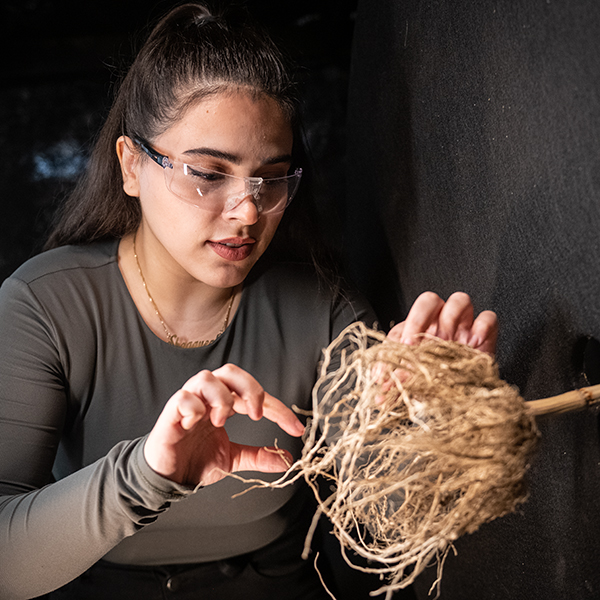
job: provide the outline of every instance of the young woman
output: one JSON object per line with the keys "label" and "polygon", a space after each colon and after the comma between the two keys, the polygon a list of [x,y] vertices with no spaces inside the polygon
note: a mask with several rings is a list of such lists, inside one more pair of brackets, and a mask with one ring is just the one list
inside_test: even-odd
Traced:
{"label": "young woman", "polygon": [[[308,408],[321,351],[345,326],[358,319],[373,320],[369,307],[358,298],[332,291],[307,266],[260,259],[277,233],[280,248],[286,248],[288,229],[302,213],[284,215],[303,174],[294,161],[296,113],[292,84],[279,51],[260,30],[242,20],[215,15],[202,6],[191,4],[174,9],[156,26],[124,80],[84,178],[67,205],[44,253],[26,263],[1,286],[0,300],[0,598],[29,598],[54,591],[50,598],[326,598],[311,564],[299,560],[309,509],[307,492],[302,486],[231,497],[245,486],[223,474],[234,471],[283,472],[284,459],[267,448],[277,440],[290,459],[301,452],[303,427],[290,406]],[[405,322],[392,330],[390,336],[411,344],[419,332],[428,331],[493,351],[496,337],[496,317],[487,311],[475,319],[469,297],[457,293],[446,302],[429,292],[418,299]]]}

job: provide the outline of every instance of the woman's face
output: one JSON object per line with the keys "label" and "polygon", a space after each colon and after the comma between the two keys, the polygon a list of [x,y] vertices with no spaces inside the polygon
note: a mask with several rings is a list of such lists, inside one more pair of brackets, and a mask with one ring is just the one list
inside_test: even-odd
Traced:
{"label": "woman's face", "polygon": [[[204,210],[183,201],[166,188],[163,168],[148,158],[136,155],[131,160],[131,178],[124,165],[124,189],[128,194],[139,197],[142,209],[142,222],[138,238],[143,245],[145,254],[157,264],[186,278],[190,277],[213,287],[226,288],[240,284],[272,240],[283,213],[260,213],[250,195],[232,210],[220,212]],[[151,142],[153,149],[171,159],[240,177],[279,177],[287,174],[290,166],[293,139],[290,123],[275,101],[265,96],[254,97],[243,92],[222,92],[192,105],[178,122]]]}

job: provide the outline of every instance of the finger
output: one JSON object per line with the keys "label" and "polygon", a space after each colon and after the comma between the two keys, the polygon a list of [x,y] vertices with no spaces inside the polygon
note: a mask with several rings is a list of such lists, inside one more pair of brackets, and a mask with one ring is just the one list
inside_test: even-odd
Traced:
{"label": "finger", "polygon": [[215,419],[211,414],[211,421],[216,426],[222,426],[230,415],[232,410],[241,414],[246,414],[255,420],[265,417],[279,425],[285,432],[297,437],[304,433],[304,427],[295,414],[280,401],[264,391],[260,385],[252,376],[242,369],[232,364],[228,364],[212,372],[202,372],[190,379],[184,386],[203,396],[206,402],[215,407],[219,406],[219,400],[208,393],[209,390],[217,394],[220,388],[203,388],[210,380],[210,374],[223,385],[228,392],[227,399],[220,400],[224,407],[220,420]]}
{"label": "finger", "polygon": [[418,343],[418,336],[426,332],[435,334],[437,330],[437,321],[440,313],[444,305],[444,301],[436,294],[432,292],[425,292],[418,297],[411,308],[405,322],[400,341],[402,343],[410,345]]}
{"label": "finger", "polygon": [[498,335],[498,322],[497,315],[492,311],[483,311],[474,322],[471,331],[471,335],[468,344],[475,348],[493,355],[495,354]]}
{"label": "finger", "polygon": [[299,437],[304,434],[305,428],[293,411],[282,402],[276,398],[265,392],[265,397],[263,407],[265,417],[279,426],[285,432],[295,437]]}
{"label": "finger", "polygon": [[207,412],[207,408],[202,400],[197,395],[185,390],[179,390],[169,399],[158,418],[148,437],[144,446],[144,456],[149,466],[155,471],[166,477],[170,477],[175,473],[177,462],[172,455],[165,451],[165,447],[172,447],[179,443],[198,422],[202,420]]}
{"label": "finger", "polygon": [[205,416],[207,409],[203,402],[194,394],[185,390],[179,390],[169,399],[159,417],[155,426],[170,437],[182,437],[185,435],[181,429],[185,431],[189,430]]}
{"label": "finger", "polygon": [[455,340],[466,344],[470,338],[473,321],[474,311],[472,303],[468,294],[461,292],[456,292],[449,297],[439,314],[437,328],[435,335],[440,338],[446,340]]}
{"label": "finger", "polygon": [[387,337],[392,340],[398,342],[401,340],[405,325],[405,321],[397,324],[388,332]]}
{"label": "finger", "polygon": [[287,433],[294,436],[301,436],[304,432],[304,427],[293,411],[279,400],[266,392],[251,375],[235,365],[227,364],[212,373],[221,378],[240,398],[244,405],[237,401],[234,406],[235,411],[245,414],[256,420],[264,417],[276,423]]}
{"label": "finger", "polygon": [[390,375],[388,371],[385,375],[385,379],[380,380],[380,389],[381,393],[376,396],[375,400],[376,404],[381,404],[385,401],[387,393],[394,388],[398,389],[398,384],[403,385],[410,377],[410,372],[401,368],[397,368],[393,370],[393,375]]}
{"label": "finger", "polygon": [[[401,343],[408,343],[404,341],[404,336],[405,326],[408,321],[404,321],[394,326],[387,334],[387,338],[393,341]],[[435,335],[437,331],[437,323],[433,320],[429,325],[422,330],[417,332],[416,335],[424,333],[430,333],[431,335]],[[419,341],[417,337],[415,337],[415,341]]]}
{"label": "finger", "polygon": [[235,402],[233,409],[241,414],[247,414],[252,420],[259,420],[263,415],[263,404],[265,392],[262,387],[254,377],[236,365],[230,364],[226,364],[212,372],[214,376],[224,383],[235,394],[234,398]]}
{"label": "finger", "polygon": [[286,471],[293,462],[293,457],[288,451],[271,447],[257,447],[231,443],[232,472],[241,471],[257,471],[265,473],[274,473]]}
{"label": "finger", "polygon": [[207,413],[207,409],[204,403],[195,395],[185,390],[181,390],[174,395],[170,401],[174,403],[174,406],[178,414],[178,417],[174,415],[175,418],[179,418],[179,424],[184,430],[188,431],[194,427]]}
{"label": "finger", "polygon": [[371,368],[371,377],[375,384],[379,386],[381,393],[376,396],[375,400],[376,404],[382,404],[385,398],[385,393],[391,389],[390,375],[386,363],[378,360]]}
{"label": "finger", "polygon": [[385,362],[381,361],[378,361],[372,365],[371,370],[371,377],[377,384],[382,385],[389,379],[389,371],[387,366]]}
{"label": "finger", "polygon": [[221,380],[208,370],[203,370],[192,377],[182,386],[182,390],[187,391],[193,394],[203,401],[208,408],[207,414],[212,424],[216,427],[222,427],[226,421],[233,413],[233,409],[235,400],[230,389]]}

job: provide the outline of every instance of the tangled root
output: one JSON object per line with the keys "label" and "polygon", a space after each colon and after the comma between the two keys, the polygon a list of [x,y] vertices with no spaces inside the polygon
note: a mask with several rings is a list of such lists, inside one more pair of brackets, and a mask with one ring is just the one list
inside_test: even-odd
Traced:
{"label": "tangled root", "polygon": [[[326,350],[319,379],[313,391],[313,412],[302,456],[278,482],[255,484],[281,488],[303,477],[312,488],[319,506],[314,525],[322,512],[330,520],[346,561],[355,568],[379,574],[386,583],[371,595],[385,594],[389,599],[394,591],[407,586],[432,562],[437,561],[439,586],[443,564],[454,540],[511,511],[526,498],[524,478],[538,435],[535,423],[517,390],[500,379],[496,365],[490,356],[459,343],[425,337],[419,346],[409,346],[388,340],[385,335],[357,323],[347,328]],[[326,480],[332,492],[322,498],[318,478]],[[353,564],[351,554],[364,558],[368,566]],[[313,532],[307,538],[307,549]]]}

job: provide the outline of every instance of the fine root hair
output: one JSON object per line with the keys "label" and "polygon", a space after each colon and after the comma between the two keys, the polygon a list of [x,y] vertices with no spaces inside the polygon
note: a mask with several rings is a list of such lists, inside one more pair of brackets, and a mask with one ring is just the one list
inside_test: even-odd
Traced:
{"label": "fine root hair", "polygon": [[444,561],[459,536],[476,531],[483,524],[511,512],[526,499],[525,476],[538,435],[534,419],[516,389],[501,379],[493,357],[460,343],[424,336],[419,345],[409,346],[387,339],[384,334],[357,323],[350,326],[325,350],[319,378],[313,390],[313,410],[307,431],[302,455],[279,480],[269,483],[251,479],[255,487],[284,487],[303,477],[314,492],[319,507],[305,546],[305,558],[320,514],[328,518],[346,561],[355,569],[378,574],[384,583],[372,595],[386,594],[389,599],[395,590],[408,586],[428,565],[437,563],[438,575],[432,589],[439,588]]}

